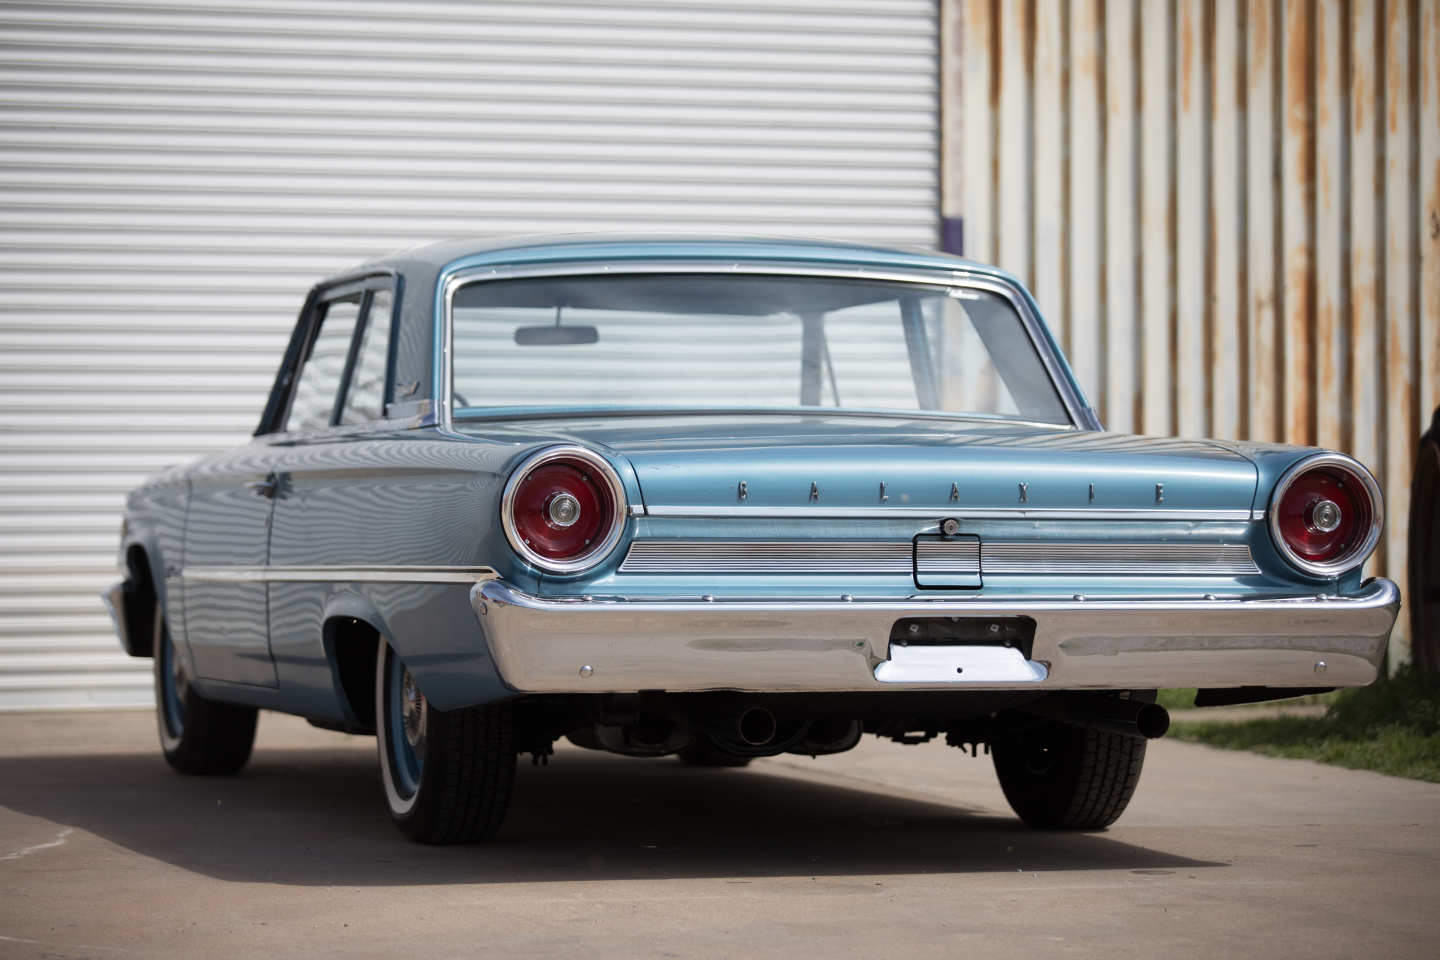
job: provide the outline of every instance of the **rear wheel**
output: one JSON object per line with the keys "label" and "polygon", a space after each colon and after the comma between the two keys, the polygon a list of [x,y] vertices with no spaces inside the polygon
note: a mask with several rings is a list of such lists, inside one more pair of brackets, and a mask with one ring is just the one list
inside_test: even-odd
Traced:
{"label": "rear wheel", "polygon": [[247,762],[252,750],[257,722],[257,711],[253,708],[222,703],[204,698],[191,685],[183,657],[178,656],[161,605],[157,602],[153,619],[155,632],[152,650],[158,734],[165,759],[174,769],[187,774],[225,774],[237,772]]}
{"label": "rear wheel", "polygon": [[1123,813],[1137,786],[1146,750],[1146,740],[1054,722],[1040,722],[996,739],[992,746],[994,765],[1004,794],[1015,813],[1031,827],[1051,829],[1096,830],[1109,826]]}
{"label": "rear wheel", "polygon": [[438,844],[470,843],[489,838],[499,829],[508,808],[515,771],[511,710],[506,703],[444,712],[431,707],[403,662],[382,639],[376,660],[376,728],[383,787],[391,817],[406,835],[420,842]]}

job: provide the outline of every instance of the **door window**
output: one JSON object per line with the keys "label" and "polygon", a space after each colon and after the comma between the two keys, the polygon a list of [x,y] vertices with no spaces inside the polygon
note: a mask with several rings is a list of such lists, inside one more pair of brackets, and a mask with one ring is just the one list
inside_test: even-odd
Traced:
{"label": "door window", "polygon": [[328,427],[332,422],[359,314],[360,298],[356,297],[332,301],[324,305],[320,325],[299,376],[285,429],[292,431],[307,431]]}
{"label": "door window", "polygon": [[393,301],[391,291],[386,289],[373,292],[361,334],[361,341],[340,421],[344,424],[362,423],[383,419]]}

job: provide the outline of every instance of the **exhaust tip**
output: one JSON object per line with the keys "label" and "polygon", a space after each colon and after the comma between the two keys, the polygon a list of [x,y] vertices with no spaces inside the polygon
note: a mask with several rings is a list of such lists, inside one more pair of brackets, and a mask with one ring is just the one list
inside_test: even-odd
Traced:
{"label": "exhaust tip", "polygon": [[1167,733],[1171,722],[1168,710],[1158,704],[1150,703],[1143,706],[1139,711],[1136,717],[1136,726],[1140,734],[1147,739],[1159,739]]}
{"label": "exhaust tip", "polygon": [[762,707],[751,707],[743,712],[738,719],[737,730],[742,741],[751,746],[762,746],[771,742],[776,737],[777,727],[775,718],[769,710]]}

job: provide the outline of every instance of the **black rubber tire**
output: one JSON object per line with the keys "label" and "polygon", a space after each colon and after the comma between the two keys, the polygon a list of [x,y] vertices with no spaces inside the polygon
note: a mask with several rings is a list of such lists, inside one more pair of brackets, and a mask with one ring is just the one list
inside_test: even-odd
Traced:
{"label": "black rubber tire", "polygon": [[1430,430],[1421,438],[1412,484],[1408,537],[1408,589],[1407,606],[1410,612],[1411,659],[1417,669],[1432,674],[1440,674],[1440,501],[1440,440],[1440,408],[1436,409]]}
{"label": "black rubber tire", "polygon": [[1028,825],[1041,829],[1100,830],[1112,824],[1125,811],[1138,783],[1146,751],[1146,740],[1054,722],[1043,722],[997,739],[992,745],[993,762],[1003,791],[1012,809]]}
{"label": "black rubber tire", "polygon": [[407,797],[399,794],[390,754],[389,715],[385,690],[385,673],[396,656],[381,639],[377,658],[376,723],[383,792],[393,821],[406,836],[418,842],[437,845],[475,843],[492,837],[502,826],[511,799],[516,767],[512,712],[509,704],[494,704],[449,711],[426,709],[424,758],[417,789]]}
{"label": "black rubber tire", "polygon": [[169,661],[166,651],[173,655],[173,646],[162,607],[157,602],[154,619],[155,633],[152,651],[158,733],[163,754],[170,766],[181,773],[193,775],[234,774],[245,765],[251,754],[256,732],[258,711],[253,708],[214,701],[200,696],[192,685],[186,687],[180,699],[183,704],[183,721],[177,723],[166,715],[163,671],[168,669]]}
{"label": "black rubber tire", "polygon": [[678,756],[683,763],[692,766],[719,768],[738,768],[747,766],[752,758],[735,754],[721,749],[713,744],[707,737],[702,735],[696,737],[689,745],[679,751]]}

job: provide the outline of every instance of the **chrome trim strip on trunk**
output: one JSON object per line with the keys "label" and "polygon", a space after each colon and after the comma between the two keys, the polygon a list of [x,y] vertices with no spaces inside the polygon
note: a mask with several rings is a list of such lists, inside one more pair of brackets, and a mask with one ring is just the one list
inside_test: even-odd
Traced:
{"label": "chrome trim strip on trunk", "polygon": [[1249,545],[1222,543],[1134,543],[1027,542],[986,540],[982,542],[982,568],[986,574],[1044,575],[1051,574],[1238,576],[1259,575]]}
{"label": "chrome trim strip on trunk", "polygon": [[621,573],[681,574],[686,573],[783,573],[890,574],[908,577],[912,571],[913,555],[911,541],[672,541],[638,540],[633,542],[619,569]]}
{"label": "chrome trim strip on trunk", "polygon": [[691,575],[720,574],[841,574],[909,576],[914,571],[921,575],[1009,575],[1030,576],[1074,574],[1156,576],[1248,576],[1260,573],[1246,544],[1214,542],[1122,542],[955,540],[921,539],[913,545],[911,541],[766,541],[634,540],[618,570],[623,574]]}
{"label": "chrome trim strip on trunk", "polygon": [[180,576],[187,581],[214,582],[372,582],[395,583],[475,583],[496,579],[499,575],[493,568],[482,566],[398,565],[390,566],[337,565],[293,566],[260,566],[227,565],[223,566],[197,566],[184,569]]}
{"label": "chrome trim strip on trunk", "polygon": [[1258,516],[1249,509],[1153,509],[1088,508],[1064,509],[1013,507],[965,508],[927,507],[832,507],[823,505],[786,507],[723,505],[695,506],[645,506],[645,516],[668,518],[835,519],[925,519],[937,522],[943,518],[968,519],[1158,521],[1231,522],[1263,519],[1263,513]]}

